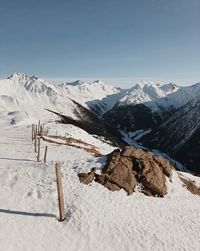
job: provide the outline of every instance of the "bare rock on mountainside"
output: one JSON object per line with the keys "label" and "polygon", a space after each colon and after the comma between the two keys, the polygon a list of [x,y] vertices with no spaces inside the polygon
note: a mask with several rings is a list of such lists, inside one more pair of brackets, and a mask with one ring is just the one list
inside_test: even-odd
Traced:
{"label": "bare rock on mountainside", "polygon": [[88,173],[79,173],[78,175],[80,182],[85,183],[83,184],[87,184],[91,183],[94,179],[95,175],[95,168],[94,168]]}
{"label": "bare rock on mountainside", "polygon": [[158,165],[162,168],[163,172],[167,177],[171,177],[172,173],[173,168],[174,169],[172,165],[171,165],[169,161],[161,156],[158,156],[154,158]]}
{"label": "bare rock on mountainside", "polygon": [[104,173],[101,175],[95,174],[95,181],[101,184],[107,188],[112,191],[118,191],[122,188],[121,187],[114,183],[110,182],[108,178],[109,176],[105,173],[104,175]]}
{"label": "bare rock on mountainside", "polygon": [[100,175],[95,173],[95,171],[85,174],[87,178],[84,180],[79,176],[80,181],[87,184],[89,179],[91,183],[94,180],[108,188],[109,190],[116,191],[123,189],[128,193],[128,195],[134,192],[137,185],[141,184],[142,188],[142,192],[147,195],[156,196],[162,197],[167,194],[166,177],[171,177],[173,168],[169,162],[169,161],[162,157],[161,156],[155,157],[149,152],[143,151],[145,150],[135,148],[131,146],[126,146],[122,151],[116,150],[111,153],[107,156],[107,162]]}
{"label": "bare rock on mountainside", "polygon": [[153,159],[145,159],[143,160],[139,160],[140,164],[142,167],[142,169],[140,173],[139,174],[140,178],[140,182],[141,182],[144,188],[144,193],[148,194],[146,195],[151,195],[155,196],[157,195],[163,197],[166,193],[167,195],[166,178],[163,172],[163,171],[156,163]]}
{"label": "bare rock on mountainside", "polygon": [[196,195],[200,195],[200,187],[198,187],[196,183],[194,183],[196,182],[184,176],[179,174],[179,178],[182,180],[184,188],[185,187],[187,187],[185,188],[193,194]]}
{"label": "bare rock on mountainside", "polygon": [[113,154],[111,153],[108,160],[106,167],[105,167],[102,175],[106,175],[106,180],[122,188],[129,194],[130,194],[135,191],[134,190],[137,183],[136,174],[137,174],[133,169],[133,163],[131,159],[120,155],[121,154],[114,151]]}

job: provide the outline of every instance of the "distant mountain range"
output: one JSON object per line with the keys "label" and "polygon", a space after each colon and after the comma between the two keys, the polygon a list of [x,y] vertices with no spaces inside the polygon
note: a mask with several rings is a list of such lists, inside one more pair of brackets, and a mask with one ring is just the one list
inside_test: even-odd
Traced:
{"label": "distant mountain range", "polygon": [[57,85],[53,85],[35,76],[30,77],[24,74],[15,73],[6,79],[0,81],[0,119],[4,125],[25,123],[29,124],[39,119],[44,118],[49,119],[50,115],[49,110],[77,121],[85,121],[95,117],[97,124],[105,124],[119,132],[127,143],[140,145],[147,148],[159,150],[178,160],[182,163],[190,170],[196,173],[200,173],[200,83],[186,87],[180,87],[172,83],[161,85],[150,82],[143,81],[135,85],[129,89],[123,89],[106,84],[98,80],[92,83],[86,83],[79,80],[71,83],[65,83]]}

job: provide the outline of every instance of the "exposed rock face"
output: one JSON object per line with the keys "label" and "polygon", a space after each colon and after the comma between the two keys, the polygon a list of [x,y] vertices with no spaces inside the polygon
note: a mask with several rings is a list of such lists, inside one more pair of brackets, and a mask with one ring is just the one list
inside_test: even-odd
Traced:
{"label": "exposed rock face", "polygon": [[171,177],[172,173],[173,168],[174,170],[173,166],[169,163],[169,161],[161,156],[157,156],[156,158],[155,156],[155,160],[160,167],[162,168],[163,172],[167,177]]}
{"label": "exposed rock face", "polygon": [[140,180],[144,188],[144,193],[146,193],[148,195],[152,195],[165,196],[163,195],[167,194],[166,179],[164,173],[163,173],[161,168],[152,160],[142,160],[141,163],[142,169],[139,175],[140,175]]}
{"label": "exposed rock face", "polygon": [[179,178],[182,180],[183,184],[183,186],[187,188],[191,193],[196,195],[200,195],[200,187],[198,187],[196,183],[194,183],[196,182],[188,178],[183,176],[184,175],[179,174]]}
{"label": "exposed rock face", "polygon": [[122,188],[116,184],[109,181],[109,176],[105,174],[100,175],[96,174],[95,177],[95,181],[103,185],[109,189],[109,190],[114,191],[118,191]]}
{"label": "exposed rock face", "polygon": [[106,167],[104,171],[104,174],[108,174],[106,176],[107,181],[108,181],[124,189],[129,194],[131,194],[134,190],[135,187],[137,183],[136,174],[133,169],[133,164],[131,158],[128,158],[120,155],[120,153],[118,153],[114,152],[113,155],[111,153],[111,160],[109,161],[108,162]]}
{"label": "exposed rock face", "polygon": [[94,180],[95,174],[95,168],[94,168],[90,171],[92,172],[86,173],[79,173],[78,175],[80,182],[85,183],[83,184],[88,184],[92,182]]}
{"label": "exposed rock face", "polygon": [[161,156],[155,157],[150,152],[146,152],[140,149],[135,148],[130,146],[126,146],[122,151],[116,150],[108,155],[107,163],[103,170],[101,175],[98,175],[93,171],[85,175],[84,179],[79,177],[81,182],[87,183],[92,181],[93,179],[97,182],[103,185],[109,189],[113,191],[117,191],[123,189],[129,194],[133,193],[138,183],[142,186],[142,190],[146,195],[159,196],[161,197],[167,194],[166,177],[171,177],[173,168],[170,164],[169,161],[162,157]]}
{"label": "exposed rock face", "polygon": [[[167,192],[165,173],[165,163],[167,163],[169,167],[169,162],[162,157],[161,156],[157,157],[158,159],[157,161],[155,156],[154,158],[151,152],[146,152],[140,149],[137,149],[133,147],[127,146],[122,153],[122,156],[129,158],[131,158],[133,165],[133,170],[135,170],[137,174],[137,179],[138,183],[141,183],[143,188],[143,192],[148,195],[159,196],[164,196]],[[171,171],[169,176],[171,176],[172,172],[172,168],[170,165]]]}

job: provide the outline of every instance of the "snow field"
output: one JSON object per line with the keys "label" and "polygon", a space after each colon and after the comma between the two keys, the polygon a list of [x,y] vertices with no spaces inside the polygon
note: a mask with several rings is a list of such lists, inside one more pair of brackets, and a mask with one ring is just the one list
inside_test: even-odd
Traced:
{"label": "snow field", "polygon": [[[0,205],[0,220],[1,224],[0,237],[0,250],[4,251],[25,250],[75,251],[79,250],[84,251],[89,250],[108,251],[121,250],[119,251],[146,250],[199,250],[200,242],[199,236],[200,232],[200,198],[190,193],[182,186],[175,172],[172,178],[172,182],[168,181],[169,193],[165,198],[148,197],[138,192],[128,197],[124,191],[112,192],[99,184],[93,183],[88,186],[80,183],[77,176],[77,172],[84,172],[95,166],[101,169],[104,158],[95,158],[88,153],[76,148],[42,142],[41,155],[42,158],[45,145],[49,146],[47,164],[37,163],[33,145],[31,141],[31,127],[23,126],[18,127],[14,126],[0,129],[0,186],[1,190]],[[56,161],[60,161],[62,165],[61,169],[65,200],[66,221],[61,223],[56,220],[58,214],[57,195],[54,166]],[[77,130],[76,134],[72,126],[65,126],[57,130],[57,134],[61,130],[77,137],[84,139],[84,134]],[[49,127],[55,130],[57,126],[49,123]],[[200,178],[194,177],[195,181],[200,183]],[[92,143],[96,144],[95,138]],[[90,138],[89,143],[94,139]],[[192,180],[193,176],[189,175]]]}

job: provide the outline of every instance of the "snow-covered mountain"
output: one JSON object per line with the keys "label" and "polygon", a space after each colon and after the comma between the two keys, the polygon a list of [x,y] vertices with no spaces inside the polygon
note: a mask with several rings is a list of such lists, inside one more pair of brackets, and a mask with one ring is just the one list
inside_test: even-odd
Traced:
{"label": "snow-covered mountain", "polygon": [[[118,101],[118,105],[120,106],[129,105],[134,105],[143,103],[147,105],[148,106],[150,102],[155,101],[166,96],[171,93],[175,92],[179,89],[176,85],[172,84],[159,85],[152,82],[142,81],[137,84],[128,90],[127,91],[122,98]],[[155,104],[156,106],[156,101]]]}
{"label": "snow-covered mountain", "polygon": [[73,115],[72,111],[73,106],[73,102],[67,97],[62,97],[58,92],[56,87],[47,83],[47,82],[34,76],[30,77],[24,74],[15,73],[13,74],[5,80],[0,80],[0,111],[4,113],[12,114],[11,119],[12,123],[18,122],[19,113],[21,119],[23,118],[28,121],[31,120],[37,120],[44,116],[48,116],[47,111],[46,113],[45,108],[67,113],[71,112],[70,115]]}
{"label": "snow-covered mountain", "polygon": [[[107,102],[101,100],[106,98],[108,96],[116,95],[121,92],[121,89],[106,84],[100,81],[96,81],[90,84],[79,81],[72,83],[67,83],[59,85],[53,85],[41,79],[34,76],[31,77],[20,73],[13,73],[11,76],[4,80],[0,80],[0,112],[7,114],[12,114],[10,119],[13,123],[23,118],[26,120],[36,119],[37,120],[44,116],[50,116],[44,109],[48,109],[71,117],[76,119],[77,117],[74,113],[76,106],[72,100],[74,100],[80,104],[88,108],[89,106],[96,105],[101,101],[104,105],[102,109],[104,111],[110,108],[114,105],[112,99]],[[20,119],[18,118],[20,113]]]}
{"label": "snow-covered mountain", "polygon": [[[181,154],[185,156],[185,151],[200,144],[199,134],[200,128],[200,105],[200,83],[195,84],[187,87],[179,87],[173,83],[162,85],[146,81],[140,82],[129,89],[123,89],[106,84],[98,80],[91,83],[86,83],[79,80],[71,83],[65,83],[58,85],[53,85],[41,79],[34,76],[31,77],[24,74],[15,73],[4,80],[0,80],[0,112],[1,124],[20,124],[29,123],[45,117],[48,121],[52,115],[46,109],[50,110],[68,117],[66,121],[78,120],[82,121],[91,120],[95,129],[100,125],[100,132],[109,127],[109,136],[113,128],[131,137],[139,143],[152,148],[156,148],[182,160]],[[198,163],[200,157],[197,156],[190,150],[191,161]],[[84,128],[87,128],[87,124],[84,124]],[[195,170],[197,165],[195,163]]]}
{"label": "snow-covered mountain", "polygon": [[13,73],[11,76],[4,80],[0,80],[0,110],[10,112],[18,111],[23,112],[29,116],[35,116],[42,115],[44,108],[51,109],[57,112],[63,113],[73,117],[74,116],[73,111],[74,105],[72,99],[87,108],[92,109],[96,114],[101,115],[110,110],[117,105],[121,106],[130,104],[133,105],[140,103],[145,103],[150,102],[165,96],[178,89],[175,87],[170,85],[160,86],[151,82],[141,82],[130,89],[126,90],[106,84],[98,80],[91,83],[86,83],[79,80],[71,83],[66,83],[58,85],[53,85],[35,76],[31,77],[20,73]]}
{"label": "snow-covered mountain", "polygon": [[66,83],[58,85],[58,89],[61,94],[70,97],[78,102],[83,103],[94,100],[101,100],[107,96],[119,93],[122,89],[109,85],[108,85],[103,82],[99,80],[89,83],[83,82],[79,80],[71,83]]}
{"label": "snow-covered mountain", "polygon": [[197,83],[190,86],[185,87],[181,87],[175,92],[171,93],[171,94],[166,96],[166,98],[158,100],[158,104],[161,106],[168,108],[172,107],[176,109],[177,109],[184,106],[186,104],[190,102],[192,102],[194,103],[198,101],[200,97],[200,83]]}
{"label": "snow-covered mountain", "polygon": [[200,98],[198,99],[194,99],[185,104],[181,108],[177,109],[153,130],[149,134],[144,136],[140,138],[140,141],[147,146],[151,148],[157,148],[179,160],[183,163],[189,166],[191,170],[195,171],[198,169],[200,173],[199,163],[200,157],[199,153],[200,145]]}
{"label": "snow-covered mountain", "polygon": [[93,110],[99,115],[107,111],[113,107],[124,92],[121,88],[115,87],[111,85],[106,84],[103,82],[99,80],[97,80],[92,83],[86,83],[79,80],[74,82],[61,84],[58,86],[58,90],[60,94],[66,97],[69,97],[84,106],[89,107]]}
{"label": "snow-covered mountain", "polygon": [[[144,83],[136,86],[127,91],[126,95],[120,99],[116,106],[103,115],[104,120],[121,131],[123,135],[127,135],[132,139],[143,145],[152,149],[158,149],[172,156],[182,162],[191,170],[200,173],[200,168],[199,164],[200,160],[200,155],[195,153],[200,147],[200,108],[200,83],[195,84],[187,87],[178,87],[173,84],[158,86],[151,83],[149,84]],[[190,163],[194,164],[191,167]]]}

